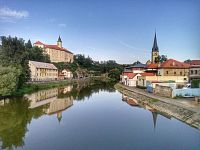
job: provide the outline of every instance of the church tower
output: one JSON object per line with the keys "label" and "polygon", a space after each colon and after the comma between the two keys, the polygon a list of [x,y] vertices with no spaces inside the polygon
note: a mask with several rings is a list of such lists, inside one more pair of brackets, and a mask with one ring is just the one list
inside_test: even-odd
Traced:
{"label": "church tower", "polygon": [[152,61],[151,59],[152,63],[158,63],[159,51],[159,49],[157,43],[156,33],[155,31],[154,44],[153,42],[152,53]]}
{"label": "church tower", "polygon": [[60,35],[57,42],[57,46],[61,48],[62,48],[62,41],[60,37]]}

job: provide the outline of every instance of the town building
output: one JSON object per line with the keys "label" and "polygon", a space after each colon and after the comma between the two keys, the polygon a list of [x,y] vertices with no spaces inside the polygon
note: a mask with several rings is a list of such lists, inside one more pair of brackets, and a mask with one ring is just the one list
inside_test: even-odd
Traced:
{"label": "town building", "polygon": [[64,78],[67,79],[72,79],[73,78],[73,74],[70,70],[66,69],[64,69],[63,71],[62,69],[62,74],[64,74]]}
{"label": "town building", "polygon": [[29,65],[31,77],[31,81],[44,81],[57,80],[58,76],[58,70],[54,65],[50,63],[46,63],[34,61],[29,61]]}
{"label": "town building", "polygon": [[59,35],[59,37],[56,45],[53,45],[45,44],[39,41],[35,42],[34,45],[35,46],[42,48],[44,51],[44,53],[48,54],[50,58],[50,61],[53,62],[73,62],[74,58],[74,57],[73,53],[69,51],[69,50],[62,47],[62,41],[60,37]]}
{"label": "town building", "polygon": [[173,59],[170,59],[158,65],[158,75],[163,76],[183,76],[187,77],[189,74],[189,69],[190,65],[185,63],[181,62],[178,61]]}
{"label": "town building", "polygon": [[190,66],[189,73],[189,79],[190,81],[198,79],[200,79],[200,60],[191,60],[191,62],[189,62]]}

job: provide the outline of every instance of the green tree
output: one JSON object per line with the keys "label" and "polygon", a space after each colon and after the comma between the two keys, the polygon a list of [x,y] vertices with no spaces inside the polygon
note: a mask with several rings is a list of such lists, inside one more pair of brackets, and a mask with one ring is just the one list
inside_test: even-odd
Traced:
{"label": "green tree", "polygon": [[120,70],[116,68],[111,70],[110,69],[108,76],[110,78],[114,80],[112,81],[119,81],[121,72],[120,71]]}
{"label": "green tree", "polygon": [[159,55],[156,61],[158,62],[162,62],[160,63],[167,61],[168,57],[167,59],[167,55]]}
{"label": "green tree", "polygon": [[50,58],[49,55],[44,53],[43,49],[36,46],[31,47],[33,48],[28,49],[28,59],[34,61],[45,62],[49,63],[50,62]]}
{"label": "green tree", "polygon": [[14,67],[9,66],[5,67],[0,66],[0,97],[2,96],[6,96],[11,94],[16,90],[18,85],[19,79],[20,73],[21,75],[20,69],[18,69]]}

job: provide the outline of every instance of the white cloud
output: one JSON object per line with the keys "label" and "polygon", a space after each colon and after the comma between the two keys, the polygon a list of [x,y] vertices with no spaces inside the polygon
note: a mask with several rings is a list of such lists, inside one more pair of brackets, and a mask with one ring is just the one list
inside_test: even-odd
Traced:
{"label": "white cloud", "polygon": [[59,27],[66,27],[66,24],[62,23],[58,24]]}
{"label": "white cloud", "polygon": [[15,22],[17,20],[27,18],[29,15],[28,11],[23,11],[25,10],[19,11],[9,9],[11,8],[6,7],[2,7],[1,9],[0,7],[0,20],[6,22]]}

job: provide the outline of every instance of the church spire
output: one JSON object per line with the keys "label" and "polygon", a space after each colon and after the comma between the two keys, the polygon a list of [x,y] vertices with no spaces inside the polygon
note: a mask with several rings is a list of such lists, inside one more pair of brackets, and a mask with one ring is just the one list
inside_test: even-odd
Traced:
{"label": "church spire", "polygon": [[61,48],[62,48],[62,41],[60,37],[60,34],[57,42],[57,46]]}
{"label": "church spire", "polygon": [[157,51],[158,53],[159,49],[157,43],[156,30],[155,32],[154,41],[152,49],[152,51]]}

